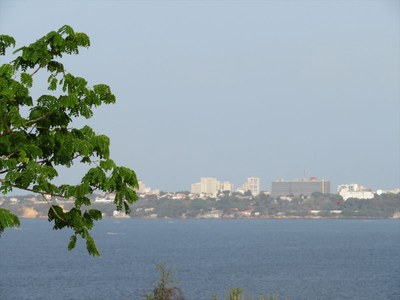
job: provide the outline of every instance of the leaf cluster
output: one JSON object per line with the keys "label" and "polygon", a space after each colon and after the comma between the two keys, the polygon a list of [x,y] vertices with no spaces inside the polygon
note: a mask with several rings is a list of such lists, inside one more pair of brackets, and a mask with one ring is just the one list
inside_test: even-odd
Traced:
{"label": "leaf cluster", "polygon": [[19,227],[20,225],[20,223],[18,217],[14,215],[7,210],[2,208],[0,208],[0,235],[3,233],[5,228],[15,227]]}
{"label": "leaf cluster", "polygon": [[[63,64],[58,59],[67,54],[78,54],[81,47],[89,48],[90,42],[89,37],[84,33],[76,32],[66,24],[57,31],[52,31],[32,44],[20,48],[13,52],[18,56],[13,61],[0,67],[0,192],[5,194],[17,188],[42,194],[75,199],[75,207],[68,212],[63,212],[60,206],[52,205],[49,210],[49,221],[53,221],[55,230],[67,227],[74,229],[68,248],[74,248],[77,234],[86,240],[89,254],[99,255],[89,231],[93,226],[93,221],[101,219],[101,213],[93,210],[81,212],[81,205],[90,206],[91,202],[88,196],[95,191],[112,192],[116,194],[115,203],[117,209],[130,213],[130,205],[138,199],[135,190],[139,187],[135,172],[125,167],[117,166],[110,157],[110,142],[108,136],[96,134],[91,127],[73,128],[72,119],[82,117],[87,119],[92,117],[94,108],[101,105],[115,103],[115,97],[108,85],[100,84],[89,86],[87,80],[67,72]],[[76,163],[88,164],[92,166],[77,185],[66,184],[58,185],[53,182],[58,175],[59,166],[70,168]],[[48,86],[46,93],[35,99],[31,96],[30,90],[34,83],[35,75],[40,71],[46,73]],[[15,46],[15,39],[6,35],[0,35],[0,55],[4,55],[8,47]],[[24,112],[29,111],[28,116]]]}

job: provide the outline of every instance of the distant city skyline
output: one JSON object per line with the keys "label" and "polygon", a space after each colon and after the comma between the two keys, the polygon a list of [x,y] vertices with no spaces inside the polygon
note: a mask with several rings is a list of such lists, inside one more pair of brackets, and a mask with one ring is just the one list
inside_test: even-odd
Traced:
{"label": "distant city skyline", "polygon": [[[317,177],[304,178],[280,179],[269,182],[269,186],[266,188],[262,188],[260,178],[255,176],[251,176],[246,179],[242,185],[236,185],[228,180],[220,180],[214,177],[201,177],[199,182],[192,183],[190,187],[182,190],[162,190],[164,192],[188,192],[194,194],[206,194],[211,195],[226,191],[229,192],[242,192],[251,191],[254,196],[259,194],[262,192],[269,192],[273,196],[277,196],[283,191],[297,195],[310,195],[316,191],[323,193],[331,193],[333,194],[343,192],[356,192],[360,195],[367,191],[367,194],[372,194],[372,191],[395,191],[400,190],[400,185],[391,189],[385,189],[379,188],[373,189],[369,186],[365,186],[357,182],[352,182],[342,183],[335,186],[331,186],[331,181],[327,178],[315,178]],[[141,180],[139,180],[139,187],[138,191],[141,193],[152,192],[156,191],[158,194],[161,190],[160,189],[148,186]]]}
{"label": "distant city skyline", "polygon": [[[339,195],[345,201],[351,198],[356,199],[372,199],[383,194],[400,194],[400,187],[392,189],[379,189],[375,190],[357,183],[349,183],[338,185],[336,189],[331,187],[330,181],[326,179],[319,179],[314,177],[286,180],[283,179],[271,182],[271,188],[267,190],[260,190],[260,178],[253,176],[246,179],[244,184],[237,188],[229,181],[221,181],[213,177],[201,177],[199,182],[191,184],[191,190],[173,191],[162,191],[145,186],[144,182],[139,181],[139,187],[138,192],[142,197],[146,195],[151,195],[163,198],[168,195],[174,199],[204,199],[213,198],[218,201],[227,196],[249,197],[251,191],[251,196],[257,197],[261,194],[268,195],[275,199],[279,198],[290,201],[294,198],[299,197],[303,199],[313,197],[314,193],[328,194],[327,197],[332,197],[329,195]],[[334,210],[334,213],[339,213],[340,210]],[[102,199],[108,195],[104,194]],[[102,202],[107,200],[98,200]],[[316,210],[313,212],[320,212]]]}
{"label": "distant city skyline", "polygon": [[[203,176],[226,179],[238,187],[251,175],[259,177],[261,190],[269,189],[272,180],[308,177],[328,178],[333,186],[350,183],[359,183],[372,189],[391,189],[400,186],[400,1],[392,1],[100,1],[33,1],[16,1],[2,0],[0,4],[0,33],[14,36],[19,48],[68,23],[76,30],[87,33],[91,39],[91,47],[80,51],[80,55],[62,58],[68,71],[89,80],[89,84],[108,83],[117,98],[117,104],[97,109],[91,120],[76,120],[75,126],[91,125],[96,132],[110,136],[112,158],[119,164],[133,169],[145,184],[166,191],[186,190]],[[76,165],[69,169],[61,169],[58,182],[76,183],[85,170]],[[34,97],[47,93],[41,72],[34,81]],[[0,64],[10,62],[11,54],[0,58]]]}

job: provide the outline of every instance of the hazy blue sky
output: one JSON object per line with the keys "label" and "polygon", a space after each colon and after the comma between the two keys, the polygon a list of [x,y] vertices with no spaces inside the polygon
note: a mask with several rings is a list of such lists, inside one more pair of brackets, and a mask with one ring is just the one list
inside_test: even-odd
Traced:
{"label": "hazy blue sky", "polygon": [[[186,190],[203,175],[231,181],[238,187],[249,176],[260,176],[262,189],[269,189],[272,180],[314,176],[331,180],[334,193],[338,184],[356,182],[375,189],[400,187],[400,58],[400,1],[102,1],[8,1],[0,0],[0,33],[15,36],[18,47],[34,41],[46,33],[67,24],[89,35],[93,46],[78,56],[65,59],[67,70],[86,78],[92,84],[103,82],[110,85],[118,100],[117,104],[100,109],[89,123],[98,132],[111,136],[112,155],[117,162],[134,169],[146,185],[168,191]],[[73,182],[79,172],[68,171],[64,176],[65,180]]]}

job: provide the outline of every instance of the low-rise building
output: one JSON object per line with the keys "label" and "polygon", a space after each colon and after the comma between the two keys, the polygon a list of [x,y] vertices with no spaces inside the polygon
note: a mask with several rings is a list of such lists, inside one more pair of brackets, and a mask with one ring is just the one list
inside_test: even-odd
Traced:
{"label": "low-rise building", "polygon": [[374,198],[374,194],[371,190],[371,189],[365,187],[358,184],[347,184],[339,185],[338,188],[338,193],[345,201],[350,198],[363,199],[370,199]]}
{"label": "low-rise building", "polygon": [[399,194],[400,192],[400,188],[396,188],[398,189],[386,190],[384,190],[380,189],[375,192],[379,195],[384,194]]}

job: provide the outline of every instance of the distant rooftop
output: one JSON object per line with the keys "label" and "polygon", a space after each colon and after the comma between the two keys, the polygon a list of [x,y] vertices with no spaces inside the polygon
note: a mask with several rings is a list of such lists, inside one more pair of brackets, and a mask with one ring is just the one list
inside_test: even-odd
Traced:
{"label": "distant rooftop", "polygon": [[319,179],[316,177],[311,177],[309,178],[304,178],[288,180],[280,179],[273,181],[274,182],[313,182],[324,181],[328,181],[324,179]]}

